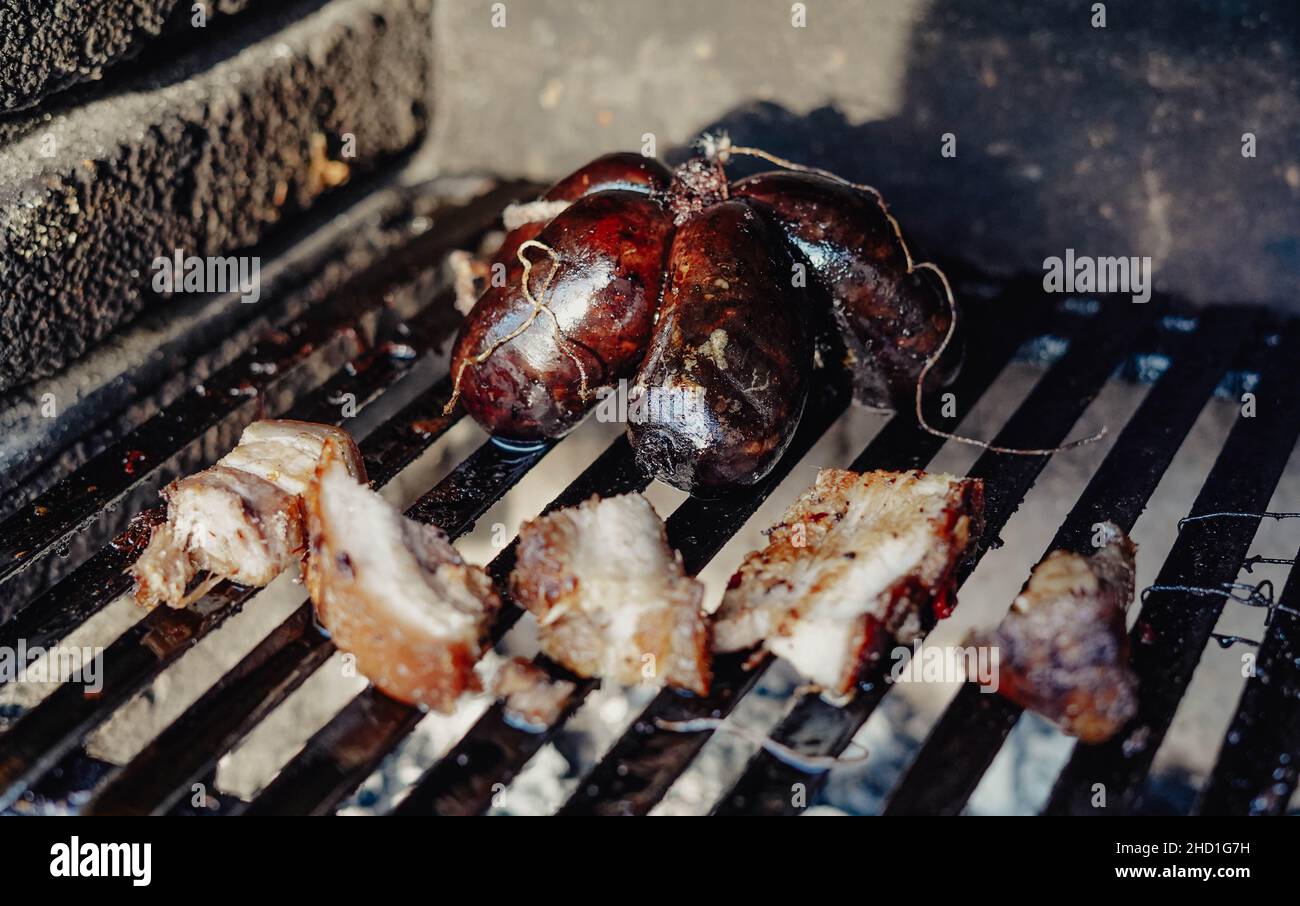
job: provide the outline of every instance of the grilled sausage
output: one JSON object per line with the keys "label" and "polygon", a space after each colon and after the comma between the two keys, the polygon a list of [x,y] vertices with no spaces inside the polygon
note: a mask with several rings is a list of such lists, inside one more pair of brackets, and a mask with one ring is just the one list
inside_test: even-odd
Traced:
{"label": "grilled sausage", "polygon": [[677,230],[672,243],[664,298],[650,349],[629,395],[629,432],[639,463],[650,473],[684,490],[693,491],[752,484],[770,471],[791,438],[806,399],[812,352],[804,322],[805,292],[792,284],[792,262],[780,234],[746,203],[731,201],[709,206],[687,218]]}
{"label": "grilled sausage", "polygon": [[520,442],[559,437],[577,425],[600,391],[630,377],[644,356],[653,325],[671,222],[664,210],[645,194],[615,189],[585,196],[552,220],[536,239],[556,254],[554,262],[545,248],[529,247],[523,251],[532,264],[525,293],[525,268],[517,259],[509,269],[504,286],[490,286],[463,324],[452,356],[452,370],[467,411],[494,436]]}
{"label": "grilled sausage", "polygon": [[[573,202],[584,196],[610,190],[624,190],[650,194],[665,191],[670,181],[669,171],[655,159],[633,152],[615,152],[598,157],[558,182],[538,199],[544,204],[513,206],[507,210],[507,234],[492,260],[492,265],[503,264],[507,270],[516,263],[518,249],[525,241],[536,238],[553,217],[560,204]],[[513,226],[515,218],[536,217]],[[549,206],[546,202],[558,203]]]}
{"label": "grilled sausage", "polygon": [[[742,179],[731,186],[732,196],[748,199],[772,214],[781,225],[789,241],[807,261],[814,281],[829,297],[854,379],[855,398],[866,405],[910,409],[922,368],[939,347],[952,320],[945,288],[930,269],[909,270],[908,256],[895,225],[880,200],[869,193],[819,175],[789,172],[768,172]],[[931,391],[954,378],[962,357],[960,337],[954,336],[943,357],[928,374],[925,390]]]}

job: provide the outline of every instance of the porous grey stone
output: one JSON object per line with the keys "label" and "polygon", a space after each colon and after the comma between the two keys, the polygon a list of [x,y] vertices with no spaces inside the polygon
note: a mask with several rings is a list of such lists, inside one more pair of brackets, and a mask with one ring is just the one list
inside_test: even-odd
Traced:
{"label": "porous grey stone", "polygon": [[[307,207],[347,174],[373,170],[423,137],[427,112],[430,0],[338,0],[332,3],[299,2],[242,24],[213,43],[106,96],[53,116],[0,153],[0,390],[53,372],[153,301],[151,261],[180,249],[189,255],[218,255],[256,245],[287,215]],[[343,136],[354,136],[356,156],[339,163]]]}
{"label": "porous grey stone", "polygon": [[[94,2],[69,2],[65,0],[0,0],[0,113],[21,110],[36,104],[44,97],[75,84],[100,79],[108,67],[131,58],[164,32],[180,0],[98,0]],[[206,0],[204,18],[235,13],[249,6],[253,0]],[[185,21],[192,21],[191,3],[182,10]]]}

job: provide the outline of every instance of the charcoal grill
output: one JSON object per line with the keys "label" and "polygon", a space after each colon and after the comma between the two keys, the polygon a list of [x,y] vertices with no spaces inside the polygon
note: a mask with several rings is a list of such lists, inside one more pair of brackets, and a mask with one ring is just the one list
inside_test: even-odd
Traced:
{"label": "charcoal grill", "polygon": [[[447,289],[426,293],[411,313],[362,330],[396,285],[436,270],[449,249],[470,246],[520,186],[503,186],[468,205],[439,213],[432,228],[132,430],[0,524],[0,645],[52,646],[127,590],[123,569],[138,555],[156,509],[122,527],[141,491],[216,459],[257,414],[338,422],[340,396],[351,393],[360,409],[381,408],[400,384],[406,395],[360,443],[370,476],[384,485],[442,437],[461,416],[439,416],[449,395],[445,351],[455,318]],[[1258,400],[1255,418],[1237,418],[1188,516],[1228,512],[1256,515],[1186,522],[1159,574],[1161,588],[1213,587],[1234,580],[1300,430],[1300,320],[1251,307],[1189,309],[1170,299],[1060,299],[1029,283],[1012,282],[968,305],[971,339],[966,366],[952,391],[963,416],[1010,362],[1049,336],[1065,346],[996,435],[997,445],[1039,448],[1061,444],[1109,378],[1154,381],[1048,546],[1088,551],[1092,525],[1107,518],[1130,530],[1201,411],[1214,394],[1250,388]],[[73,682],[59,687],[0,733],[0,805],[10,808],[77,789],[90,813],[185,813],[192,783],[211,780],[216,765],[335,651],[304,602],[126,765],[95,762],[82,750],[86,737],[258,594],[226,582],[188,609],[149,611],[103,652],[103,692],[91,697]],[[1133,632],[1134,666],[1141,680],[1141,712],[1113,743],[1077,749],[1057,781],[1046,811],[1089,814],[1093,783],[1106,783],[1112,812],[1137,809],[1144,779],[1224,605],[1223,598],[1169,589],[1148,595]],[[1300,580],[1292,575],[1270,617],[1257,663],[1198,808],[1211,813],[1282,812],[1295,785],[1300,746],[1297,641]],[[772,664],[741,654],[716,659],[714,691],[703,699],[665,690],[654,697],[559,810],[563,814],[647,814],[693,761],[712,734],[669,732],[659,722],[727,717]],[[424,715],[369,688],[350,700],[250,802],[223,797],[222,814],[334,813],[414,729]],[[394,808],[398,814],[481,814],[597,686],[539,658],[548,673],[576,682],[576,692],[555,725],[534,733],[510,723],[499,702],[490,707]],[[954,699],[887,801],[886,814],[960,812],[1020,716],[1019,708],[968,683]],[[669,539],[693,574],[706,565],[850,404],[849,389],[832,374],[821,372],[793,442],[774,472],[749,492],[731,499],[686,499],[667,519]],[[487,441],[409,508],[409,515],[459,537],[562,441],[520,452]],[[809,756],[841,754],[890,689],[882,663],[843,707],[803,693],[770,734],[774,740]],[[830,775],[760,749],[714,807],[714,814],[793,814],[799,784],[811,803]],[[969,471],[987,483],[986,526],[958,580],[963,582],[991,547],[1050,459],[985,452]],[[903,412],[892,416],[847,468],[924,469],[945,443]],[[546,507],[552,509],[648,486],[620,436]],[[488,566],[506,604],[491,636],[497,642],[522,614],[504,582],[515,560],[513,541]],[[105,525],[117,533],[86,558],[59,556],[74,539]],[[431,359],[439,366],[421,378],[416,363]]]}

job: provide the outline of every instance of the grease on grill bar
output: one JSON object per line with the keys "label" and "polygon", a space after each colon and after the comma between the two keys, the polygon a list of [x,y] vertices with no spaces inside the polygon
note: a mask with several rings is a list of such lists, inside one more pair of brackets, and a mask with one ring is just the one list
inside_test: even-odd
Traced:
{"label": "grease on grill bar", "polygon": [[[179,475],[204,467],[202,441],[223,450],[230,449],[243,426],[258,416],[271,417],[282,411],[288,402],[360,352],[374,328],[373,320],[393,290],[412,280],[449,251],[467,243],[486,228],[506,202],[518,196],[521,186],[509,183],[453,213],[440,228],[420,234],[383,261],[356,275],[325,302],[275,331],[171,405],[144,422],[0,525],[0,625],[22,609],[22,603],[76,564],[50,554],[66,548],[74,534],[115,522],[114,511],[156,503],[155,490]],[[448,305],[431,307],[444,332],[456,326]]]}
{"label": "grease on grill bar", "polygon": [[[55,644],[127,589],[122,570],[139,553],[139,527],[47,583],[33,567],[111,503],[138,510],[139,495],[228,448],[257,405],[241,387],[272,396],[262,402],[292,418],[339,422],[339,400],[351,393],[359,410],[382,412],[361,447],[370,475],[381,485],[396,476],[456,421],[434,417],[449,394],[448,381],[407,390],[398,404],[380,407],[431,356],[445,332],[448,301],[442,296],[396,327],[372,328],[376,338],[400,340],[403,354],[366,351],[347,330],[347,317],[378,309],[384,286],[437,265],[440,254],[472,237],[503,204],[498,194],[477,203],[370,277],[365,299],[337,299],[289,334],[293,341],[251,352],[207,382],[207,390],[169,407],[46,494],[47,516],[21,514],[0,525],[0,585],[8,594],[0,643]],[[1092,524],[1109,519],[1130,530],[1202,409],[1230,369],[1259,370],[1257,417],[1236,422],[1190,513],[1264,510],[1300,429],[1300,327],[1248,309],[1212,309],[1161,320],[1161,304],[1052,305],[1031,288],[1015,286],[1000,298],[971,306],[969,360],[953,388],[960,422],[1021,349],[1067,344],[994,438],[999,446],[1051,446],[1071,438],[1079,418],[1115,371],[1150,354],[1169,361],[1048,546],[1086,551]],[[257,593],[226,583],[189,610],[153,610],[117,639],[104,654],[104,693],[91,699],[71,684],[59,688],[0,735],[0,804],[53,786],[54,774],[82,777],[96,789],[85,811],[99,813],[183,813],[191,783],[211,783],[216,764],[335,652],[304,602],[126,765],[73,771],[86,736]],[[1117,810],[1139,806],[1141,786],[1224,601],[1162,591],[1149,597],[1133,636],[1143,706],[1125,738],[1140,730],[1147,748],[1080,747],[1059,781],[1048,811],[1082,811],[1082,792],[1104,777]],[[1294,790],[1300,745],[1294,689],[1300,578],[1287,582],[1199,809],[1208,812],[1278,812]],[[705,698],[662,690],[578,786],[561,813],[644,814],[654,808],[712,735],[666,731],[661,722],[727,717],[774,661],[743,653],[714,658],[714,687]],[[332,813],[415,728],[424,715],[369,688],[346,704],[258,796],[246,803],[228,797],[223,813]],[[494,702],[393,810],[398,814],[481,814],[597,687],[539,656],[534,663],[552,678],[574,683],[573,692],[549,725],[530,733]],[[886,812],[960,812],[1021,713],[1013,704],[966,687],[957,695],[890,800]],[[668,537],[693,575],[714,558],[845,410],[850,389],[823,370],[791,447],[771,475],[741,496],[711,500],[688,498],[667,520]],[[556,445],[514,451],[485,442],[407,511],[411,517],[461,535]],[[837,708],[812,695],[798,698],[771,736],[800,755],[832,756],[842,752],[888,691],[886,664],[876,664],[849,705]],[[1157,583],[1209,587],[1236,577],[1258,520],[1189,522],[1182,530]],[[957,579],[964,582],[1018,508],[1050,458],[983,453],[969,473],[986,481],[986,528]],[[714,813],[794,813],[791,784],[805,783],[810,802],[828,776],[758,751]],[[853,470],[925,468],[945,444],[904,413],[893,416],[850,465]],[[627,440],[620,436],[543,510],[646,489]],[[523,613],[507,593],[518,542],[512,542],[487,566],[505,604],[489,636],[497,644]],[[268,372],[249,368],[270,354],[278,366]]]}
{"label": "grease on grill bar", "polygon": [[[1153,308],[1127,309],[1112,307],[1096,322],[1086,326],[1082,336],[1072,341],[1069,350],[1044,376],[993,442],[1003,446],[1030,447],[1052,446],[1063,441],[1083,411],[1122,361],[1128,346],[1136,340],[1142,324],[1152,316]],[[672,734],[654,728],[653,719],[682,720],[691,718],[656,710],[657,701],[639,718],[631,733],[621,739],[565,806],[565,813],[641,813],[654,805],[689,761],[670,760],[663,750],[681,745],[657,740]],[[1046,462],[1046,457],[1020,457],[986,452],[968,474],[985,480],[985,528],[971,555],[956,572],[958,587],[990,547]],[[818,729],[834,738],[840,752],[870,712],[871,693],[859,693],[860,705],[841,709],[826,706],[829,720],[846,726]],[[896,469],[900,466],[875,459],[870,447],[849,467],[856,471],[877,468]],[[887,664],[882,660],[871,672],[865,683],[872,689],[881,688]],[[705,743],[706,733],[689,736],[696,751]],[[789,784],[778,789],[783,801],[791,800]],[[636,793],[638,783],[653,791],[650,796]],[[719,706],[713,710],[726,714],[731,707]],[[646,778],[647,771],[654,772],[653,781]]]}
{"label": "grease on grill bar", "polygon": [[[1108,519],[1129,533],[1182,442],[1229,366],[1255,319],[1254,313],[1217,308],[1205,313],[1196,332],[1166,334],[1164,338],[1172,363],[1140,404],[1046,550],[1061,548],[1088,553],[1093,525]],[[1022,712],[1019,707],[1000,696],[983,694],[974,682],[964,684],[924,745],[885,809],[889,813],[957,813],[962,809]]]}
{"label": "grease on grill bar", "polygon": [[[1148,596],[1133,632],[1133,666],[1140,678],[1139,712],[1128,728],[1107,744],[1077,749],[1059,778],[1046,809],[1048,813],[1090,813],[1094,784],[1105,783],[1111,809],[1131,808],[1140,796],[1141,786],[1223,608],[1223,598],[1197,597],[1184,592],[1164,592]],[[1280,332],[1280,343],[1262,345],[1257,417],[1238,418],[1190,512],[1192,516],[1215,512],[1263,512],[1300,434],[1300,358],[1294,353],[1300,343],[1300,321],[1292,320]],[[1247,555],[1259,519],[1201,520],[1184,525],[1154,584],[1215,586],[1233,581]]]}

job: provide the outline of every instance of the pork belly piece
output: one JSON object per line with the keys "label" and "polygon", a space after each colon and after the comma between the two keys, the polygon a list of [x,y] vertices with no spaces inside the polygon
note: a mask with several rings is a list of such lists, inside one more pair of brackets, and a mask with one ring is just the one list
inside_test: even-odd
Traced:
{"label": "pork belly piece", "polygon": [[[154,529],[147,547],[132,567],[137,603],[150,607],[160,603],[182,608],[223,578],[253,587],[265,586],[302,555],[306,539],[301,512],[301,498],[322,456],[325,442],[333,443],[343,468],[359,478],[365,475],[360,453],[346,432],[336,427],[286,420],[252,422],[243,432],[239,444],[213,467],[169,484],[162,493],[167,503],[167,521]],[[194,577],[206,571],[207,579],[187,595]]]}
{"label": "pork belly piece", "polygon": [[542,730],[556,723],[576,688],[575,684],[566,680],[552,678],[542,669],[524,658],[515,658],[501,665],[493,682],[493,693],[503,700],[507,718],[529,729]]}
{"label": "pork belly piece", "polygon": [[482,642],[501,602],[484,570],[466,563],[439,528],[407,519],[372,490],[358,482],[348,467],[328,452],[304,498],[310,552],[305,564],[306,583],[319,620],[340,650],[355,655],[357,669],[384,693],[402,702],[447,713],[462,693],[481,689],[474,667],[483,652]]}
{"label": "pork belly piece", "polygon": [[827,468],[768,533],[768,545],[747,555],[731,579],[714,623],[715,650],[726,653],[762,645],[832,696],[843,697],[853,692],[863,667],[878,658],[891,638],[906,644],[921,633],[923,608],[929,606],[939,618],[950,610],[955,570],[982,526],[983,488],[981,481],[918,471],[859,473]]}
{"label": "pork belly piece", "polygon": [[581,676],[607,679],[627,686],[642,683],[665,684],[705,695],[710,684],[709,629],[700,605],[704,586],[685,574],[680,557],[668,546],[665,526],[647,500],[638,493],[604,499],[596,498],[527,522],[520,531],[517,564],[510,578],[514,598],[538,619],[543,653]]}
{"label": "pork belly piece", "polygon": [[1106,543],[1089,557],[1061,549],[1052,552],[1034,567],[1028,583],[995,633],[975,641],[997,647],[999,692],[1023,707],[1037,712],[1087,744],[1109,740],[1137,711],[1137,677],[1128,665],[1129,642],[1124,615],[1134,596],[1136,545],[1115,525],[1105,522]]}
{"label": "pork belly piece", "polygon": [[294,496],[302,497],[314,476],[323,454],[324,445],[332,440],[335,445],[335,455],[353,477],[364,479],[365,471],[360,452],[345,430],[329,425],[291,420],[262,420],[250,424],[244,431],[237,446],[217,464],[259,476]]}
{"label": "pork belly piece", "polygon": [[187,585],[200,570],[255,588],[269,584],[305,547],[298,498],[260,477],[219,465],[169,485],[163,493],[168,505],[169,520],[153,532],[148,546],[134,566],[137,601],[150,606],[160,600],[183,607]]}

